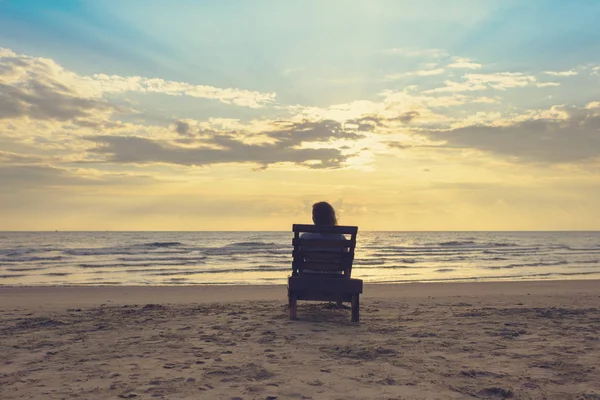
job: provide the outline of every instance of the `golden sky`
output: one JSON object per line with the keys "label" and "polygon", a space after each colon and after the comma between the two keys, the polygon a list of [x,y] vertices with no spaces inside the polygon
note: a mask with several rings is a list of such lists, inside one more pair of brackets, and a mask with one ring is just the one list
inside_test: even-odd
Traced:
{"label": "golden sky", "polygon": [[516,1],[452,2],[453,8],[432,2],[348,2],[327,2],[230,2],[228,7],[191,2],[107,2],[68,1],[25,7],[23,2],[2,2],[0,6],[0,230],[289,230],[292,223],[309,222],[312,202],[329,201],[337,208],[340,224],[358,225],[363,230],[600,230],[600,34],[592,18],[600,9],[594,2],[548,6],[542,1],[532,1],[527,7]]}

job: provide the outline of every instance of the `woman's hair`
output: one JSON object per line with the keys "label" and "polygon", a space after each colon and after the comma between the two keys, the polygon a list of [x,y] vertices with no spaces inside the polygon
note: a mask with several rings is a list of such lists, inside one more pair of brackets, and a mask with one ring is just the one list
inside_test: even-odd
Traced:
{"label": "woman's hair", "polygon": [[337,221],[334,209],[329,203],[325,202],[318,202],[313,204],[312,213],[312,218],[315,225],[337,225]]}

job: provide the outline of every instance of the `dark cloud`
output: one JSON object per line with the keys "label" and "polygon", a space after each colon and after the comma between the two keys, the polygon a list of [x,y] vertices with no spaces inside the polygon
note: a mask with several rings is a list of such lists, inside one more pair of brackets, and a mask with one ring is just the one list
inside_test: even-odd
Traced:
{"label": "dark cloud", "polygon": [[403,123],[409,123],[420,116],[420,113],[416,111],[411,111],[403,113],[396,117],[388,119],[388,120],[395,121],[399,121]]}
{"label": "dark cloud", "polygon": [[[214,143],[224,147],[222,148],[198,147],[191,148],[178,146],[162,141],[138,137],[105,136],[89,137],[89,139],[100,144],[93,152],[107,155],[107,161],[119,163],[166,163],[186,165],[205,165],[223,163],[255,163],[264,166],[281,162],[290,162],[307,165],[313,168],[339,168],[347,158],[338,149],[293,149],[270,144],[261,145],[245,144],[225,136],[214,137]],[[316,164],[309,163],[310,161],[320,161]]]}
{"label": "dark cloud", "polygon": [[597,110],[579,109],[564,109],[570,114],[568,119],[540,119],[526,121],[507,126],[472,126],[437,132],[422,132],[432,139],[447,141],[445,147],[464,148],[472,148],[504,156],[511,156],[525,161],[555,163],[568,163],[582,161],[600,156],[600,115]]}
{"label": "dark cloud", "polygon": [[409,111],[400,114],[394,117],[383,117],[375,115],[368,115],[353,119],[346,122],[357,126],[357,130],[365,132],[371,131],[378,127],[383,127],[388,126],[390,122],[395,122],[397,121],[406,124],[408,124],[420,116],[420,113],[416,111]]}
{"label": "dark cloud", "polygon": [[389,142],[385,142],[385,143],[388,148],[395,149],[406,150],[404,149],[424,148],[439,148],[439,146],[437,145],[414,144],[406,144],[401,142],[395,141],[391,141]]}
{"label": "dark cloud", "polygon": [[184,121],[176,121],[173,125],[175,132],[176,132],[180,135],[185,136],[189,136],[190,134],[190,124]]}
{"label": "dark cloud", "polygon": [[[264,167],[275,163],[290,162],[314,168],[340,168],[349,156],[342,154],[341,149],[329,148],[298,148],[297,146],[307,142],[326,142],[336,139],[356,139],[363,136],[346,129],[339,122],[326,120],[317,122],[287,123],[278,123],[278,129],[262,133],[273,141],[271,143],[257,144],[247,144],[236,138],[233,132],[214,134],[211,138],[177,140],[178,145],[167,141],[130,136],[131,137],[105,135],[87,138],[100,145],[90,151],[107,155],[107,161],[118,163],[153,163],[157,162],[187,165],[205,165],[223,163],[254,163]],[[189,146],[181,146],[180,143],[184,143]]]}
{"label": "dark cloud", "polygon": [[399,142],[387,142],[386,144],[388,148],[397,149],[407,149],[413,147],[410,145],[406,145]]}
{"label": "dark cloud", "polygon": [[26,111],[26,107],[21,103],[14,100],[14,96],[11,95],[12,87],[0,83],[0,119],[5,118],[10,118],[25,115]]}
{"label": "dark cloud", "polygon": [[11,118],[25,116],[33,119],[66,121],[70,120],[90,118],[95,111],[115,111],[117,108],[101,100],[80,97],[60,84],[54,83],[45,83],[31,80],[24,85],[14,85],[0,84],[0,118]]}
{"label": "dark cloud", "polygon": [[288,123],[284,122],[280,123],[277,130],[266,132],[264,134],[277,141],[280,147],[293,146],[298,145],[304,142],[325,142],[336,139],[349,139],[354,140],[363,137],[363,135],[352,130],[346,129],[342,123],[332,120],[324,120],[320,121],[308,121],[297,123]]}
{"label": "dark cloud", "polygon": [[363,132],[367,132],[371,131],[377,127],[385,126],[384,121],[387,120],[382,118],[378,116],[369,115],[371,116],[364,116],[359,118],[348,120],[347,123],[352,124],[357,126],[357,130]]}

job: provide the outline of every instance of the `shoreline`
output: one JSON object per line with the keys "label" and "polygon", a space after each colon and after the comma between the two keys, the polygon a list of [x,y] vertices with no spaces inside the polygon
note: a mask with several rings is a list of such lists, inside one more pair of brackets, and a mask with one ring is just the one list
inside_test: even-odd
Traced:
{"label": "shoreline", "polygon": [[[465,283],[504,283],[527,282],[549,282],[572,281],[600,281],[600,270],[595,271],[572,273],[548,273],[528,275],[481,277],[462,277],[442,279],[405,279],[383,280],[371,280],[359,275],[354,278],[363,280],[364,284],[373,285],[394,285],[417,284],[442,284]],[[0,288],[34,288],[53,287],[57,288],[66,287],[193,287],[204,286],[208,287],[233,286],[237,287],[254,286],[279,286],[287,284],[287,276],[284,278],[270,279],[272,283],[266,283],[260,281],[252,281],[242,282],[238,281],[228,282],[185,282],[147,283],[113,282],[83,283],[79,282],[67,283],[12,283],[0,284]]]}
{"label": "shoreline", "polygon": [[[286,284],[274,285],[200,285],[129,286],[0,286],[0,310],[19,308],[42,310],[57,310],[74,307],[84,308],[104,305],[161,304],[230,303],[254,301],[279,301],[287,304],[287,288]],[[564,295],[583,295],[600,294],[600,280],[584,280],[495,281],[473,282],[433,282],[401,283],[365,283],[362,300],[403,300],[442,297],[499,297],[515,295],[536,295],[541,296]]]}

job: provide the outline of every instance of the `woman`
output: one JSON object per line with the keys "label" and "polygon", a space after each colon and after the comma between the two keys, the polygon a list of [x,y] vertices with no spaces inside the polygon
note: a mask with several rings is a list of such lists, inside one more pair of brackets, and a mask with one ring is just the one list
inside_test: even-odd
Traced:
{"label": "woman", "polygon": [[[334,208],[328,202],[318,202],[312,205],[312,219],[314,224],[320,226],[337,226],[337,220]],[[332,239],[336,240],[339,239],[346,240],[345,236],[341,234],[330,234],[312,233],[306,232],[301,235],[301,238],[308,239]]]}
{"label": "woman", "polygon": [[[312,213],[312,218],[315,225],[320,226],[337,226],[337,220],[335,211],[329,203],[325,202],[318,202],[313,204]],[[338,240],[346,240],[346,237],[342,234],[328,234],[305,232],[300,235],[301,239],[317,240],[315,239]],[[344,273],[341,271],[330,272],[328,271],[322,271],[304,270],[305,273],[330,274],[339,275]],[[340,251],[340,247],[335,248],[319,248],[323,252],[329,252],[336,253]],[[348,248],[341,249],[341,251],[348,252]],[[305,257],[305,261],[312,261],[307,257]],[[306,247],[305,250],[311,250],[311,247]]]}

